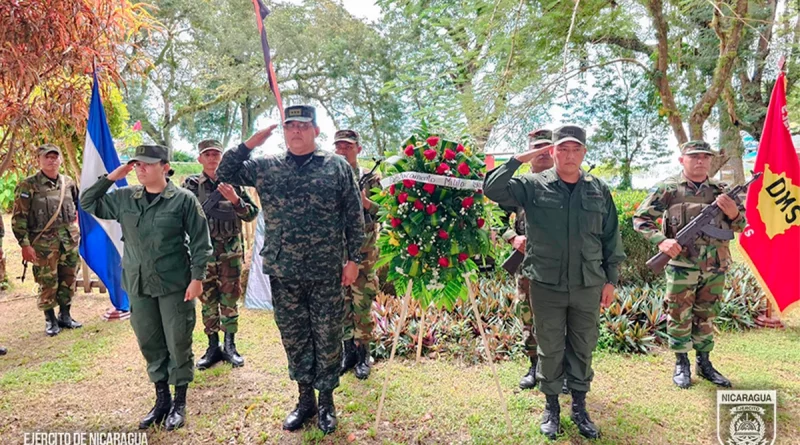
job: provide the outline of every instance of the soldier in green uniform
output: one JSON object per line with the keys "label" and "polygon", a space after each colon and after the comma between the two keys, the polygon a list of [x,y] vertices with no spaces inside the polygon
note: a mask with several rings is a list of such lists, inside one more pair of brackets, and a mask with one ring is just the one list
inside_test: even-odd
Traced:
{"label": "soldier in green uniform", "polygon": [[[214,251],[212,260],[209,264],[201,296],[204,330],[209,340],[209,345],[205,353],[197,363],[197,369],[204,370],[223,360],[235,367],[244,366],[244,360],[237,351],[235,343],[235,336],[238,331],[238,314],[237,303],[242,294],[241,279],[243,255],[242,222],[255,220],[259,210],[251,198],[243,188],[217,182],[216,170],[221,160],[223,149],[221,143],[215,140],[204,140],[198,144],[199,154],[198,160],[203,167],[203,173],[185,178],[183,186],[194,194],[205,208]],[[224,348],[219,347],[219,329],[224,331]]]}
{"label": "soldier in green uniform", "polygon": [[487,174],[484,186],[486,196],[504,206],[524,208],[526,217],[526,253],[522,272],[532,282],[530,291],[539,356],[537,374],[542,392],[547,396],[540,431],[552,440],[560,431],[560,409],[558,397],[565,375],[572,395],[572,419],[584,437],[596,438],[601,435],[586,411],[585,398],[594,374],[591,365],[593,352],[599,336],[598,324],[600,307],[611,304],[618,279],[619,265],[625,258],[620,237],[616,208],[608,188],[602,181],[583,171],[580,167],[586,153],[584,129],[576,126],[562,126],[554,131],[551,151],[556,167],[541,173],[512,177],[520,165],[533,159],[536,154],[535,149],[516,156]]}
{"label": "soldier in green uniform", "polygon": [[[677,354],[673,383],[682,389],[691,386],[691,374],[688,354],[693,348],[696,352],[696,371],[699,376],[719,386],[730,387],[731,382],[714,368],[708,357],[714,346],[713,321],[717,314],[717,303],[724,289],[725,273],[731,262],[729,242],[702,234],[695,243],[696,256],[674,239],[675,235],[707,206],[716,203],[722,211],[715,222],[719,229],[741,232],[746,225],[744,207],[725,194],[727,186],[708,177],[712,159],[717,155],[705,141],[691,141],[682,145],[679,161],[683,168],[681,173],[656,185],[637,210],[633,219],[634,229],[671,258],[665,270],[667,280],[666,297],[668,308],[667,330],[670,348]],[[663,216],[663,232],[659,227],[657,221]]]}
{"label": "soldier in green uniform", "polygon": [[[155,384],[156,400],[154,407],[140,422],[139,429],[164,424],[168,431],[183,427],[186,416],[186,395],[188,384],[193,380],[194,358],[192,351],[192,332],[196,322],[194,299],[202,294],[207,264],[211,258],[212,250],[207,221],[196,197],[190,192],[175,185],[166,178],[171,172],[169,165],[169,148],[157,145],[144,145],[136,148],[135,154],[127,165],[122,165],[83,192],[81,198],[81,208],[99,218],[117,220],[121,225],[124,243],[123,261],[123,286],[130,300],[131,323],[141,351],[146,361],[150,380]],[[125,187],[105,192],[135,168],[140,185]],[[170,385],[175,385],[175,397],[171,400]]]}
{"label": "soldier in green uniform", "polygon": [[[326,434],[335,431],[337,423],[332,391],[338,386],[344,309],[343,286],[349,286],[357,279],[364,233],[364,221],[360,196],[352,169],[342,157],[319,149],[314,142],[320,131],[316,123],[315,110],[312,106],[299,105],[286,107],[283,127],[287,153],[251,160],[251,150],[264,143],[277,125],[271,126],[256,133],[244,143],[224,154],[217,172],[219,180],[230,184],[255,187],[259,194],[266,229],[263,250],[263,272],[270,277],[275,318],[289,363],[289,377],[298,382],[299,398],[297,406],[286,418],[282,428],[292,431],[301,428],[305,421],[318,414],[318,427]],[[319,389],[319,404],[317,409],[314,388]]]}
{"label": "soldier in green uniform", "polygon": [[[38,309],[45,312],[45,333],[49,336],[55,336],[64,328],[70,329],[81,328],[81,324],[73,319],[70,314],[79,255],[78,250],[80,235],[77,219],[78,189],[72,178],[59,173],[62,158],[60,149],[51,143],[38,147],[39,172],[21,181],[16,187],[12,221],[12,230],[22,249],[23,260],[33,265],[33,273],[39,288]],[[58,318],[53,310],[57,304],[60,309]]]}
{"label": "soldier in green uniform", "polygon": [[[357,279],[353,284],[345,289],[345,317],[343,333],[343,353],[340,374],[346,373],[349,369],[354,368],[355,377],[366,380],[370,373],[370,346],[374,324],[371,311],[378,289],[378,279],[374,268],[378,255],[376,244],[379,230],[377,215],[379,205],[368,198],[368,191],[375,187],[380,187],[378,177],[374,176],[365,183],[361,192],[361,201],[364,209],[365,237],[361,250],[362,258]],[[357,156],[362,150],[358,133],[348,129],[335,132],[334,143],[337,154],[344,157],[353,169],[354,174],[359,179],[368,172],[358,167]]]}

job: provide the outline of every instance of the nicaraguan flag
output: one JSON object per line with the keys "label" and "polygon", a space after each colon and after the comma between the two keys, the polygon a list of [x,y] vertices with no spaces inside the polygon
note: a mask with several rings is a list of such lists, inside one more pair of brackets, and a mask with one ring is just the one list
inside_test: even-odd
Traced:
{"label": "nicaraguan flag", "polygon": [[[119,311],[129,311],[129,303],[127,295],[122,288],[122,266],[121,261],[123,250],[121,226],[115,221],[96,218],[79,208],[79,221],[81,234],[80,253],[86,263],[96,274],[108,289],[112,305]],[[83,154],[83,162],[80,185],[81,192],[95,183],[99,177],[116,169],[120,164],[112,139],[101,100],[97,77],[95,72],[93,83],[86,138]],[[123,178],[115,183],[112,189],[127,186],[127,181]]]}

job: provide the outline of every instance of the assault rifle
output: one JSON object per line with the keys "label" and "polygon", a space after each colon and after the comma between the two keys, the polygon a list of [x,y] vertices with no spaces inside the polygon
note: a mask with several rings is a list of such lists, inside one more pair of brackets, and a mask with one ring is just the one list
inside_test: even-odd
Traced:
{"label": "assault rifle", "polygon": [[[715,218],[722,211],[717,204],[714,203],[704,208],[700,214],[693,219],[683,228],[677,233],[674,239],[684,248],[686,248],[691,256],[696,257],[698,254],[694,244],[698,237],[702,234],[721,240],[732,240],[734,237],[733,231],[716,227],[711,224]],[[646,262],[647,267],[656,273],[660,273],[671,259],[669,256],[661,251]],[[738,205],[741,203],[740,194],[746,191],[752,182],[759,178],[763,174],[759,172],[754,174],[752,178],[744,184],[735,187],[725,194],[734,200]]]}
{"label": "assault rifle", "polygon": [[226,212],[217,207],[217,204],[222,200],[223,196],[219,190],[214,190],[202,205],[204,213],[209,217],[213,217],[218,220],[223,221],[230,221],[236,219],[236,216],[234,212]]}
{"label": "assault rifle", "polygon": [[375,164],[373,168],[366,174],[362,175],[358,182],[359,190],[363,190],[366,185],[376,176],[375,172],[383,160],[381,159],[377,159]]}

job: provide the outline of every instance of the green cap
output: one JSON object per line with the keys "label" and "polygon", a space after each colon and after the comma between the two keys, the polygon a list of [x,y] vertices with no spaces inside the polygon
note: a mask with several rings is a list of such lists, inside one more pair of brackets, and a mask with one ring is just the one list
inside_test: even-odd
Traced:
{"label": "green cap", "polygon": [[553,133],[553,145],[559,145],[568,141],[576,142],[584,146],[586,145],[586,133],[584,129],[576,125],[565,125],[556,129]]}
{"label": "green cap", "polygon": [[201,154],[209,150],[215,150],[221,153],[223,152],[222,144],[218,141],[214,139],[208,139],[201,141],[198,145],[199,153]]}
{"label": "green cap", "polygon": [[552,145],[552,139],[553,133],[551,130],[543,129],[536,129],[538,130],[531,131],[528,135],[529,144],[535,147],[545,145]]}
{"label": "green cap", "polygon": [[316,117],[315,108],[311,106],[307,105],[293,105],[285,108],[285,118],[284,123],[292,121],[305,122],[311,122],[316,123]]}
{"label": "green cap", "polygon": [[359,144],[359,134],[354,130],[347,129],[343,130],[340,130],[335,133],[334,143],[342,141],[350,142],[355,144]]}
{"label": "green cap", "polygon": [[693,140],[685,143],[680,146],[680,150],[682,155],[693,154],[708,154],[712,156],[718,156],[718,154],[712,150],[710,144],[704,141],[700,140]]}
{"label": "green cap", "polygon": [[45,144],[43,145],[42,145],[37,148],[37,152],[38,156],[47,155],[45,154],[52,153],[56,153],[60,156],[61,156],[61,152],[60,148],[55,145],[51,144]]}
{"label": "green cap", "polygon": [[149,164],[157,163],[161,161],[169,162],[169,150],[167,147],[159,145],[141,145],[136,147],[134,155],[128,162],[129,163],[137,161]]}

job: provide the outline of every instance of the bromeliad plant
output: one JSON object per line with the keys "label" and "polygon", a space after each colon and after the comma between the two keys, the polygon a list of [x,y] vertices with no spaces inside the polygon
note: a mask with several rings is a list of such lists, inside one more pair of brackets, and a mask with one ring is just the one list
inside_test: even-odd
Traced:
{"label": "bromeliad plant", "polygon": [[388,265],[387,281],[393,282],[396,290],[405,289],[409,279],[413,280],[412,295],[425,307],[432,303],[438,307],[451,308],[459,298],[466,299],[468,295],[463,274],[478,269],[473,257],[490,253],[489,223],[495,216],[481,190],[484,169],[483,154],[474,154],[469,146],[442,138],[423,129],[417,131],[403,143],[400,151],[389,158],[383,167],[384,188],[372,197],[381,207],[379,214],[383,227],[378,243],[381,255],[376,267]]}

